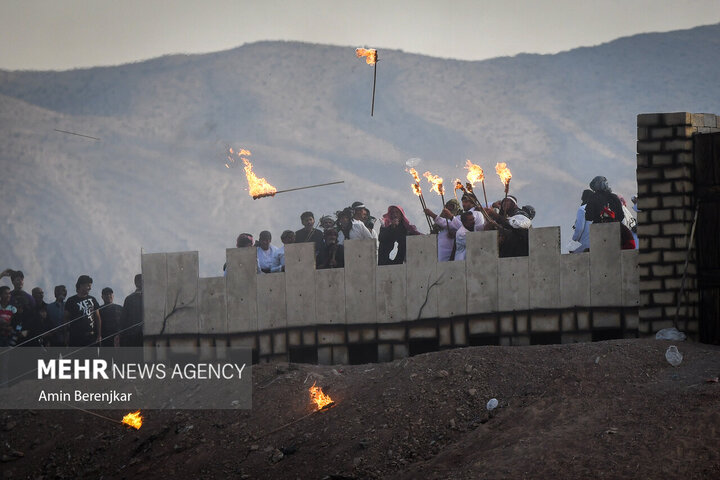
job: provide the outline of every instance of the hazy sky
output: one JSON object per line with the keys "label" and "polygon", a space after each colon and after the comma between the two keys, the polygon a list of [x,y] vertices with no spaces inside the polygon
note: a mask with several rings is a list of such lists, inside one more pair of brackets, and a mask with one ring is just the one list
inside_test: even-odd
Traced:
{"label": "hazy sky", "polygon": [[0,69],[61,69],[125,63],[173,53],[201,53],[222,50],[261,40],[295,40],[326,44],[395,49],[441,57],[475,60],[524,52],[549,53],[602,43],[619,37],[645,32],[683,29],[720,22],[720,0],[368,0],[363,2],[342,0],[204,0],[0,0]]}

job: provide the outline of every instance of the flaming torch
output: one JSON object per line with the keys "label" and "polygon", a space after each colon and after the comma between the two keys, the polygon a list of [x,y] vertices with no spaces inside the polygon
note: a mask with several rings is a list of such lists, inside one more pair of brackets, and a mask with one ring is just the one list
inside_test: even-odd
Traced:
{"label": "flaming torch", "polygon": [[[415,183],[411,185],[414,194],[419,198],[423,212],[427,208],[422,192],[420,185],[420,178],[415,168],[411,167],[405,170],[412,175],[415,181]],[[430,230],[432,233],[432,224],[427,214],[425,214],[426,220],[428,224]]]}
{"label": "flaming torch", "polygon": [[374,114],[374,110],[375,90],[376,82],[377,66],[378,58],[377,49],[356,48],[356,56],[359,58],[365,57],[368,65],[374,65],[373,87],[372,92],[372,97],[371,116],[375,115]]}
{"label": "flaming torch", "polygon": [[126,415],[122,418],[122,423],[130,426],[138,430],[141,428],[143,422],[143,418],[140,414],[140,410]]}
{"label": "flaming torch", "polygon": [[[441,197],[443,210],[445,207],[444,193],[443,178],[432,174],[427,170],[423,175],[428,181],[432,185],[431,190],[437,192]],[[449,221],[450,220],[446,219],[446,223],[449,229]]]}
{"label": "flaming torch", "polygon": [[468,171],[466,178],[470,182],[473,187],[479,180],[482,184],[484,197],[486,203],[486,207],[488,206],[488,202],[486,192],[484,181],[484,172],[482,168],[478,165],[474,164],[468,159],[465,167]]}
{"label": "flaming torch", "polygon": [[506,199],[509,191],[509,183],[512,177],[511,171],[507,167],[506,163],[502,162],[503,163],[497,163],[495,168],[497,173],[505,187],[505,197]]}

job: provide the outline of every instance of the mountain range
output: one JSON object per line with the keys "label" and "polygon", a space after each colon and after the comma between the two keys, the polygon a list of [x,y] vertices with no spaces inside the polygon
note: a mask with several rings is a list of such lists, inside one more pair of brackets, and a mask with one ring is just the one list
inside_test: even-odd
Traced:
{"label": "mountain range", "polygon": [[[238,233],[270,230],[277,245],[283,230],[301,228],[300,213],[313,210],[316,220],[360,200],[379,218],[390,204],[401,205],[421,231],[428,231],[404,165],[409,158],[423,159],[417,168],[443,176],[450,199],[452,179],[464,177],[467,158],[484,168],[490,202],[505,194],[493,167],[505,161],[513,173],[509,192],[537,209],[534,226],[561,225],[564,244],[569,238],[582,191],[595,175],[606,175],[613,190],[627,198],[636,193],[635,168],[636,115],[642,113],[681,111],[720,113],[720,24],[673,32],[643,34],[551,55],[524,54],[481,61],[460,61],[378,49],[374,116],[370,116],[374,68],[355,56],[354,47],[271,41],[244,45],[228,51],[197,55],[171,55],[131,64],[64,71],[0,71],[0,166],[3,172],[1,267],[24,270],[27,290],[38,284],[49,292],[60,282],[72,287],[80,273],[94,276],[96,295],[103,286],[113,286],[117,301],[132,291],[132,276],[140,270],[140,253],[199,250],[201,276],[221,275],[226,248],[233,247]],[[240,161],[227,166],[227,148],[249,150],[255,173],[280,189],[337,181],[345,183],[252,200]],[[426,200],[431,209],[439,210],[442,200],[423,183]]]}

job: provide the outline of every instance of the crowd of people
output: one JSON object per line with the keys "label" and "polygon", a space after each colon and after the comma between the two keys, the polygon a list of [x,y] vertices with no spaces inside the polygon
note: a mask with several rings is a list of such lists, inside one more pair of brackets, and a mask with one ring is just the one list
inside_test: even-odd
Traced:
{"label": "crowd of people", "polygon": [[24,289],[24,273],[19,270],[7,269],[0,273],[0,278],[9,277],[12,287],[5,285],[0,286],[0,347],[30,346],[35,347],[82,347],[90,345],[108,347],[139,347],[143,346],[142,274],[135,276],[135,291],[126,298],[122,306],[114,303],[114,292],[109,286],[101,290],[102,306],[90,293],[94,279],[87,275],[80,275],[75,284],[76,294],[67,299],[68,292],[65,285],[54,286],[54,301],[50,303],[45,302],[45,293],[41,287],[34,287],[29,294]]}
{"label": "crowd of people", "polygon": [[[240,233],[235,244],[238,248],[257,247],[257,273],[269,273],[284,271],[285,265],[284,246],[290,243],[313,242],[317,269],[344,268],[344,240],[370,238],[376,240],[378,265],[403,264],[406,256],[406,240],[408,236],[421,235],[416,226],[410,222],[402,206],[390,205],[378,223],[363,202],[356,201],[350,206],[338,211],[333,215],[322,216],[316,223],[313,212],[305,211],[300,216],[301,230],[284,230],[281,235],[282,246],[273,245],[270,231],[261,231],[256,242],[252,234]],[[530,205],[521,206],[515,196],[509,195],[484,208],[473,192],[465,192],[460,201],[451,198],[438,214],[426,207],[423,212],[428,218],[433,234],[437,235],[439,261],[460,261],[466,259],[466,236],[469,231],[496,230],[498,234],[498,251],[500,257],[528,256],[528,233],[535,215],[535,209]],[[583,192],[572,239],[581,245],[571,251],[575,253],[589,251],[589,230],[592,223],[621,222],[621,248],[637,248],[636,221],[626,207],[624,198],[613,193],[604,177],[596,177],[590,183],[590,189]]]}

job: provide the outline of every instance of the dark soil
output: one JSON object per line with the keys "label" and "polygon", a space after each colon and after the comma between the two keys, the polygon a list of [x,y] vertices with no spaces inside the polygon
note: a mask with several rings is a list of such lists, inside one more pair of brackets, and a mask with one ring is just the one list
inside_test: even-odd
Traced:
{"label": "dark soil", "polygon": [[[663,355],[671,342],[648,340],[619,340],[586,344],[520,347],[476,347],[426,354],[389,363],[349,366],[266,364],[253,367],[253,410],[247,411],[143,411],[145,423],[139,432],[80,411],[0,411],[2,478],[175,478],[332,479],[355,478],[456,479],[547,478],[645,478],[720,479],[720,384],[709,380],[720,376],[720,347],[685,342],[675,343],[685,358],[678,368],[670,366]],[[307,390],[316,381],[336,402],[333,408],[314,413]],[[119,420],[127,411],[97,411]],[[485,406],[494,397],[500,406],[489,413]]]}

